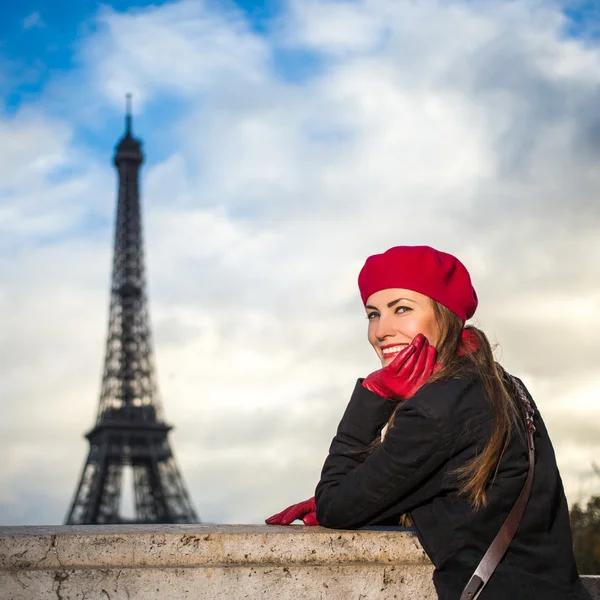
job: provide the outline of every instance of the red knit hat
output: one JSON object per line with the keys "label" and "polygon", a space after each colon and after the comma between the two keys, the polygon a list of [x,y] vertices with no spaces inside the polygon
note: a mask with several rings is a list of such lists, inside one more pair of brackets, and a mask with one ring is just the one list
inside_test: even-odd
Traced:
{"label": "red knit hat", "polygon": [[374,292],[389,288],[404,288],[421,293],[439,302],[465,321],[472,317],[477,307],[478,300],[468,272],[464,265],[455,257],[427,246],[396,246],[383,253],[371,256],[367,259],[358,277],[358,283],[363,305]]}

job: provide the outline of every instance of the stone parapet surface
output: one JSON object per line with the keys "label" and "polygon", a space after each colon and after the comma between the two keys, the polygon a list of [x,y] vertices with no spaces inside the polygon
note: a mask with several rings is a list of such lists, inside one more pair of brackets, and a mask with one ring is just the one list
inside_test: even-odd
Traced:
{"label": "stone parapet surface", "polygon": [[593,599],[594,600],[600,600],[600,575],[595,575],[593,576],[583,576],[584,582]]}
{"label": "stone parapet surface", "polygon": [[[372,530],[342,531],[300,526],[278,527],[254,525],[119,525],[112,526],[0,527],[0,600],[206,600],[210,599],[347,600],[436,600],[436,595],[431,580],[433,568],[414,534],[409,531]],[[600,597],[597,578],[588,582],[595,590],[595,599]]]}

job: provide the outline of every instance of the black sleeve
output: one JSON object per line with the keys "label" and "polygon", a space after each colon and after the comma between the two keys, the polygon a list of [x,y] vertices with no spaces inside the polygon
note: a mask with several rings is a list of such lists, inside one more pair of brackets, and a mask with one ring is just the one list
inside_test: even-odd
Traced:
{"label": "black sleeve", "polygon": [[334,528],[355,528],[368,523],[391,507],[396,506],[403,512],[411,508],[410,498],[432,474],[436,473],[447,458],[447,445],[443,438],[439,421],[430,414],[419,400],[422,395],[423,388],[413,398],[403,403],[397,410],[393,426],[388,430],[382,443],[369,455],[360,454],[356,452],[372,442],[395,408],[394,404],[373,394],[369,396],[356,390],[341,421],[322,471],[321,479],[316,489],[317,519],[322,526]]}
{"label": "black sleeve", "polygon": [[357,449],[361,449],[371,444],[374,439],[379,436],[384,426],[397,406],[397,402],[386,399],[370,391],[362,385],[363,379],[358,379],[349,403],[338,428],[338,435],[342,429],[342,435],[347,437],[348,444]]}
{"label": "black sleeve", "polygon": [[381,397],[362,386],[362,379],[358,379],[349,403],[338,427],[337,433],[330,448],[330,457],[332,452],[338,456],[338,461],[330,465],[332,475],[337,474],[342,476],[357,465],[363,462],[368,454],[365,450],[380,436],[383,428],[388,421],[398,403]]}

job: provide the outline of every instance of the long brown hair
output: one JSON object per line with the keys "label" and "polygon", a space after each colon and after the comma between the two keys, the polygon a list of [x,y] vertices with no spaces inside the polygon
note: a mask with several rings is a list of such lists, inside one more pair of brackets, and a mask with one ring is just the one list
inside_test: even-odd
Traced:
{"label": "long brown hair", "polygon": [[[441,366],[433,374],[428,382],[450,379],[468,373],[473,374],[481,380],[487,397],[492,407],[494,417],[491,436],[482,451],[455,471],[460,481],[460,493],[467,497],[475,509],[486,505],[486,487],[490,479],[494,476],[509,439],[520,416],[517,408],[504,381],[502,368],[495,361],[492,348],[484,332],[471,325],[464,328],[468,333],[471,340],[472,351],[460,351],[463,343],[463,323],[460,318],[444,306],[433,300],[432,304],[439,331],[436,362]],[[395,411],[386,425],[388,429],[393,425]]]}

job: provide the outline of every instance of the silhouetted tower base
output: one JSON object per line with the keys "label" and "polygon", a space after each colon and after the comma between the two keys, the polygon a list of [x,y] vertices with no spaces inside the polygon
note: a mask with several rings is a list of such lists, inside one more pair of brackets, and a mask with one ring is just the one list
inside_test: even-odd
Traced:
{"label": "silhouetted tower base", "polygon": [[[199,521],[188,495],[168,441],[169,426],[162,420],[161,405],[156,386],[146,292],[138,179],[143,157],[140,142],[132,136],[129,97],[125,132],[117,147],[114,161],[119,173],[119,189],[108,337],[100,403],[95,426],[86,436],[90,444],[90,449],[77,490],[66,520],[68,524],[146,523],[195,523]],[[135,515],[132,519],[121,516],[123,474],[126,467],[132,467]]]}

